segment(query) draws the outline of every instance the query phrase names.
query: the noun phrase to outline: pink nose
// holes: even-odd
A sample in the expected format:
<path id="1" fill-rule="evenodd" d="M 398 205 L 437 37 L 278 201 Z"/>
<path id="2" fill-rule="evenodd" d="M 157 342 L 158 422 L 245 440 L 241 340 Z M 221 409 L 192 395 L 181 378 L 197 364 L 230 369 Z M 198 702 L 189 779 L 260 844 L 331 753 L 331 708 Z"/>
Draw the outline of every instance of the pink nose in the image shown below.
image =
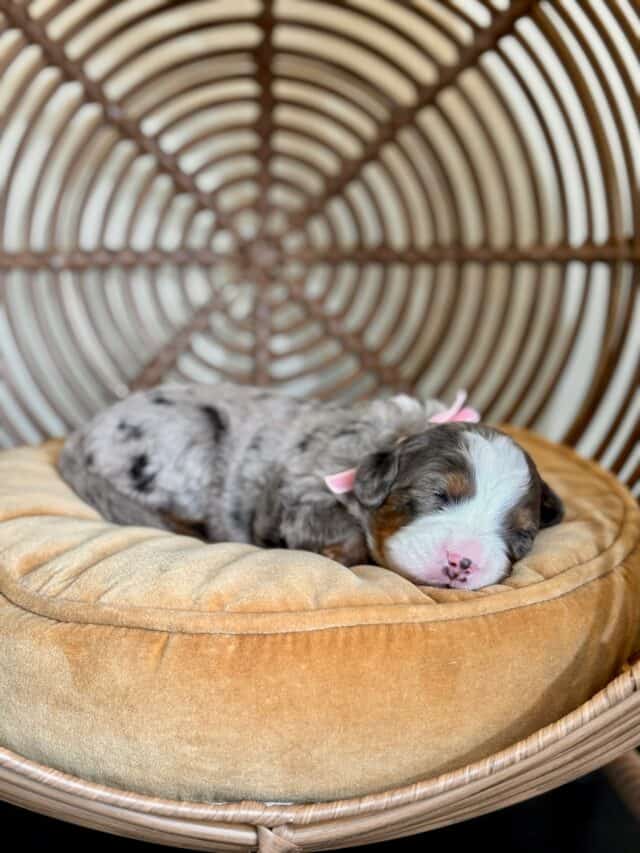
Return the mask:
<path id="1" fill-rule="evenodd" d="M 444 568 L 444 574 L 451 580 L 456 580 L 464 584 L 472 572 L 478 568 L 477 564 L 469 557 L 458 552 L 446 550 L 447 565 Z"/>

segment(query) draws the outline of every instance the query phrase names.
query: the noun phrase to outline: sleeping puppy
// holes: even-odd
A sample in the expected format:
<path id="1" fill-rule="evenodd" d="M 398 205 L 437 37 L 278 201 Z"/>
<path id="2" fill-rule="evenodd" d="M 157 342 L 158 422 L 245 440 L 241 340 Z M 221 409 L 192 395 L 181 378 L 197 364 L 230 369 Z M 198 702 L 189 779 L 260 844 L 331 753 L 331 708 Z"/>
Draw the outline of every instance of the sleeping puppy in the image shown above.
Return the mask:
<path id="1" fill-rule="evenodd" d="M 270 391 L 222 383 L 214 385 L 165 386 L 134 394 L 109 408 L 67 439 L 59 463 L 61 474 L 77 493 L 112 522 L 155 526 L 212 541 L 239 541 L 266 547 L 307 549 L 349 565 L 374 561 L 420 584 L 475 589 L 501 581 L 509 572 L 512 563 L 528 554 L 538 530 L 562 518 L 562 503 L 541 478 L 531 458 L 514 440 L 497 430 L 474 422 L 478 413 L 462 407 L 462 398 L 449 410 L 439 401 L 422 402 L 404 395 L 347 406 L 313 400 L 299 400 Z"/>

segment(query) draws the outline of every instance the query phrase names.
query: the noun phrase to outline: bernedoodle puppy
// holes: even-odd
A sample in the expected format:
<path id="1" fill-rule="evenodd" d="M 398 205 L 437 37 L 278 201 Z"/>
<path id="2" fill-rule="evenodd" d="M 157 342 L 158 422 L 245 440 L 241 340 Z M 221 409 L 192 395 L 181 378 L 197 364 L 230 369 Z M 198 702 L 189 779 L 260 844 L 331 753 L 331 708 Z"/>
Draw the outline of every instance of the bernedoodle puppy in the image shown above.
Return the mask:
<path id="1" fill-rule="evenodd" d="M 211 541 L 239 541 L 266 547 L 307 549 L 349 565 L 373 561 L 421 584 L 473 589 L 498 582 L 510 572 L 511 563 L 527 555 L 540 528 L 559 522 L 563 512 L 561 501 L 541 478 L 531 458 L 512 438 L 479 422 L 476 411 L 463 407 L 463 394 L 449 410 L 439 401 L 422 402 L 404 395 L 348 406 L 314 400 L 299 400 L 271 391 L 222 383 L 213 385 L 168 385 L 135 394 L 107 409 L 67 439 L 60 460 L 60 472 L 75 491 L 110 521 L 159 527 Z"/>

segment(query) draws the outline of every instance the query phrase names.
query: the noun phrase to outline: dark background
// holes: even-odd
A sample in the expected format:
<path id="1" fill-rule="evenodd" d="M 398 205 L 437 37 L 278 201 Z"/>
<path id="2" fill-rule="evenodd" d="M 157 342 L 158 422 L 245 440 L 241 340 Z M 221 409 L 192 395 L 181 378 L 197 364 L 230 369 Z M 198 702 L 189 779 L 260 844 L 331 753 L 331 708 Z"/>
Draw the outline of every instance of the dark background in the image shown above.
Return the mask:
<path id="1" fill-rule="evenodd" d="M 472 846 L 495 853 L 600 853 L 640 853 L 640 827 L 609 785 L 602 773 L 595 773 L 536 798 L 473 820 L 414 837 L 396 840 L 356 849 L 373 853 L 402 853 L 415 847 L 434 853 L 447 853 Z M 119 838 L 74 826 L 0 803 L 0 826 L 3 839 L 19 838 L 18 844 L 1 845 L 6 850 L 37 851 L 47 848 L 70 850 L 76 848 L 97 853 L 165 853 L 170 848 Z"/>

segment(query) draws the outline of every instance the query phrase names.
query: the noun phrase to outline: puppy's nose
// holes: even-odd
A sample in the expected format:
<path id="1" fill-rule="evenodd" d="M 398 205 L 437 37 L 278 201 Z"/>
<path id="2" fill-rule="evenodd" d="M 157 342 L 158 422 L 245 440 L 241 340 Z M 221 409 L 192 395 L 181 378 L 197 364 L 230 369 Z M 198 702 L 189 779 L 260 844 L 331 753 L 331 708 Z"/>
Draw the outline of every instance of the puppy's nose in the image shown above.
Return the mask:
<path id="1" fill-rule="evenodd" d="M 451 580 L 457 580 L 463 583 L 467 581 L 469 576 L 474 568 L 473 560 L 457 552 L 447 551 L 446 555 L 447 559 L 447 564 L 444 569 L 444 574 Z"/>
<path id="2" fill-rule="evenodd" d="M 466 569 L 471 566 L 473 561 L 469 558 L 457 552 L 447 550 L 446 555 L 449 566 L 456 568 Z"/>

